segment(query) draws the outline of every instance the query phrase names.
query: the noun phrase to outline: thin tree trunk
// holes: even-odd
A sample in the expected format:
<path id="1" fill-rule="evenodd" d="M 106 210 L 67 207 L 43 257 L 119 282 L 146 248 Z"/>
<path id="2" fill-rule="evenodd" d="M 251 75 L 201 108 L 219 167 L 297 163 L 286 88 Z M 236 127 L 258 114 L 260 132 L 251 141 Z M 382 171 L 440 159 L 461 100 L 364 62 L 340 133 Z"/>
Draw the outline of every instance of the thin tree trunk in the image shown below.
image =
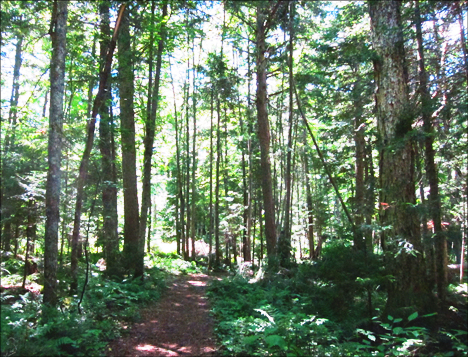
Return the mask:
<path id="1" fill-rule="evenodd" d="M 294 9 L 294 2 L 290 2 L 289 27 L 289 69 L 289 118 L 288 139 L 286 161 L 285 184 L 286 192 L 284 217 L 285 221 L 284 226 L 284 231 L 280 236 L 279 246 L 280 264 L 284 267 L 289 267 L 291 258 L 291 223 L 290 216 L 292 196 L 292 184 L 291 165 L 293 145 L 293 115 L 294 117 L 293 108 L 293 57 L 294 33 L 293 29 Z"/>
<path id="2" fill-rule="evenodd" d="M 12 91 L 10 101 L 10 105 L 8 117 L 8 126 L 4 140 L 4 145 L 2 155 L 2 160 L 0 160 L 0 165 L 2 176 L 1 188 L 2 216 L 2 221 L 3 231 L 0 237 L 3 243 L 8 242 L 8 246 L 11 238 L 11 225 L 7 225 L 7 223 L 11 218 L 11 203 L 9 197 L 6 196 L 5 185 L 6 181 L 10 179 L 11 166 L 10 161 L 5 159 L 11 149 L 14 145 L 15 139 L 15 134 L 17 123 L 17 109 L 19 97 L 19 84 L 20 72 L 22 61 L 22 51 L 23 35 L 19 34 L 17 40 L 13 73 Z M 10 250 L 9 246 L 8 249 L 3 248 L 7 251 Z"/>
<path id="3" fill-rule="evenodd" d="M 118 221 L 116 201 L 117 195 L 117 186 L 113 168 L 112 146 L 111 131 L 113 130 L 112 123 L 109 111 L 112 99 L 111 94 L 111 86 L 109 82 L 104 90 L 105 92 L 103 102 L 99 109 L 100 122 L 99 129 L 100 138 L 99 143 L 100 153 L 101 151 L 102 169 L 101 178 L 103 182 L 102 188 L 103 220 L 103 225 L 104 247 L 106 259 L 106 272 L 109 276 L 114 275 L 119 275 L 117 271 L 119 266 L 117 258 L 119 248 L 118 233 Z M 101 68 L 103 68 L 105 63 L 107 51 L 110 39 L 110 1 L 106 1 L 99 4 L 99 8 L 101 19 L 100 28 L 101 32 L 100 47 L 100 52 Z"/>
<path id="4" fill-rule="evenodd" d="M 250 222 L 249 221 L 249 204 L 250 206 L 249 197 L 250 193 L 247 184 L 246 162 L 245 155 L 246 148 L 245 141 L 244 125 L 241 112 L 239 114 L 240 128 L 240 134 L 242 138 L 241 146 L 242 156 L 241 167 L 242 165 L 242 173 L 243 195 L 243 225 L 242 232 L 243 254 L 244 261 L 251 261 L 251 251 L 249 231 Z"/>
<path id="5" fill-rule="evenodd" d="M 422 35 L 422 29 L 419 5 L 419 0 L 415 0 L 415 11 L 416 35 L 418 44 L 419 64 L 419 91 L 421 98 L 423 125 L 425 136 L 425 153 L 426 173 L 430 188 L 429 205 L 429 209 L 433 222 L 435 234 L 436 248 L 437 275 L 436 276 L 438 297 L 442 302 L 446 301 L 448 283 L 447 272 L 447 244 L 445 235 L 442 230 L 441 217 L 441 206 L 439 192 L 438 175 L 435 163 L 435 151 L 433 147 L 434 137 L 434 132 L 432 118 L 431 97 L 428 88 L 428 77 L 425 68 L 425 58 Z"/>
<path id="6" fill-rule="evenodd" d="M 186 242 L 186 254 L 185 259 L 188 260 L 190 256 L 189 239 L 190 235 L 191 219 L 191 213 L 190 190 L 190 166 L 191 162 L 190 151 L 190 135 L 189 112 L 189 104 L 190 82 L 190 76 L 189 72 L 190 66 L 190 58 L 187 61 L 187 73 L 185 91 L 186 89 L 185 95 L 186 123 L 185 121 L 186 127 L 186 178 L 185 176 L 186 181 L 185 185 L 186 193 L 187 207 Z M 189 36 L 187 32 L 187 45 L 189 45 Z"/>
<path id="7" fill-rule="evenodd" d="M 54 1 L 50 35 L 52 42 L 52 55 L 50 73 L 50 100 L 49 123 L 48 154 L 48 172 L 46 188 L 46 218 L 44 242 L 44 288 L 43 303 L 52 307 L 56 306 L 58 297 L 56 276 L 57 272 L 58 240 L 59 221 L 60 185 L 62 138 L 63 116 L 64 82 L 65 76 L 66 41 L 68 9 L 67 11 L 68 1 Z"/>
<path id="8" fill-rule="evenodd" d="M 221 152 L 220 131 L 221 119 L 220 106 L 219 93 L 217 96 L 217 128 L 216 132 L 217 138 L 217 148 L 216 171 L 215 198 L 215 213 L 214 211 L 215 219 L 215 247 L 216 251 L 215 262 L 215 268 L 220 268 L 220 259 L 221 253 L 220 249 L 219 232 L 220 227 L 219 208 L 219 204 L 220 196 L 219 198 L 220 178 L 220 170 Z"/>
<path id="9" fill-rule="evenodd" d="M 213 161 L 213 128 L 214 106 L 214 97 L 213 88 L 211 88 L 210 95 L 211 93 L 210 108 L 210 159 L 209 168 L 210 176 L 209 183 L 210 181 L 209 215 L 209 257 L 208 255 L 209 263 L 209 268 L 212 268 L 213 264 L 212 259 L 212 249 L 213 219 Z"/>
<path id="10" fill-rule="evenodd" d="M 267 15 L 262 3 L 258 1 L 257 6 L 257 24 L 256 33 L 257 55 L 256 61 L 257 69 L 257 110 L 258 132 L 261 150 L 261 161 L 262 183 L 263 200 L 265 213 L 265 232 L 269 262 L 274 266 L 276 257 L 276 241 L 277 237 L 276 233 L 275 214 L 275 210 L 273 198 L 271 168 L 269 151 L 270 145 L 270 129 L 268 120 L 267 101 L 267 87 L 266 78 L 267 58 L 265 58 L 266 49 L 266 31 L 265 22 Z"/>
<path id="11" fill-rule="evenodd" d="M 151 203 L 151 165 L 155 133 L 155 121 L 158 110 L 159 102 L 160 77 L 162 64 L 162 56 L 164 49 L 165 39 L 166 35 L 165 26 L 163 25 L 160 31 L 160 38 L 158 42 L 158 46 L 156 58 L 156 71 L 154 81 L 154 89 L 151 95 L 151 110 L 146 121 L 146 133 L 144 141 L 145 150 L 144 155 L 143 180 L 142 203 L 141 208 L 139 234 L 140 234 L 140 255 L 144 256 L 144 247 L 149 207 Z M 162 4 L 162 16 L 163 22 L 167 14 L 168 6 L 166 0 Z M 140 265 L 143 264 L 143 258 L 139 258 Z M 142 272 L 143 267 L 140 266 L 138 270 Z"/>
<path id="12" fill-rule="evenodd" d="M 367 248 L 366 248 L 368 252 L 373 252 L 373 229 L 369 227 L 371 227 L 373 219 L 374 208 L 375 204 L 375 180 L 373 159 L 372 152 L 372 148 L 371 144 L 366 144 L 366 153 L 365 157 L 366 169 L 365 186 L 367 187 L 366 194 L 366 207 L 365 211 L 366 223 L 367 227 L 364 233 Z"/>
<path id="13" fill-rule="evenodd" d="M 179 217 L 180 233 L 180 239 L 181 251 L 179 252 L 185 259 L 185 228 L 184 224 L 185 218 L 185 202 L 183 192 L 183 186 L 182 169 L 180 164 L 181 160 L 180 155 L 180 137 L 179 128 L 177 107 L 176 102 L 176 97 L 173 79 L 172 72 L 172 68 L 170 63 L 170 71 L 171 83 L 174 101 L 174 112 L 176 140 L 176 148 L 177 170 L 177 175 L 178 199 L 180 203 L 180 213 Z"/>
<path id="14" fill-rule="evenodd" d="M 195 248 L 195 244 L 196 208 L 196 176 L 197 164 L 196 141 L 196 134 L 197 130 L 196 117 L 196 79 L 197 73 L 195 65 L 194 44 L 194 40 L 193 38 L 192 49 L 192 67 L 194 68 L 193 79 L 192 77 L 193 83 L 192 103 L 193 113 L 193 124 L 192 147 L 192 170 L 191 189 L 192 187 L 191 208 L 192 215 L 191 222 L 191 231 L 192 253 L 191 258 L 194 262 L 196 255 Z"/>
<path id="15" fill-rule="evenodd" d="M 62 266 L 63 260 L 63 255 L 65 240 L 65 238 L 68 234 L 66 229 L 67 227 L 67 219 L 68 217 L 67 212 L 68 188 L 69 165 L 69 154 L 68 147 L 65 155 L 66 165 L 65 171 L 64 188 L 64 192 L 65 200 L 63 200 L 62 209 L 62 224 L 61 235 L 60 254 L 59 258 L 60 266 Z"/>
<path id="16" fill-rule="evenodd" d="M 27 237 L 25 257 L 24 273 L 23 278 L 22 287 L 24 290 L 26 282 L 26 278 L 29 273 L 30 268 L 29 259 L 30 247 L 30 243 L 33 238 L 33 234 L 35 223 L 35 217 L 34 219 L 35 212 L 31 212 L 35 210 L 35 201 L 31 198 L 28 203 L 28 210 L 27 227 L 26 231 Z"/>
<path id="17" fill-rule="evenodd" d="M 309 165 L 307 152 L 305 150 L 303 156 L 306 187 L 306 192 L 307 212 L 308 210 L 307 219 L 308 225 L 307 234 L 309 246 L 309 259 L 313 259 L 315 256 L 314 228 L 314 222 L 312 196 L 310 181 Z"/>
<path id="18" fill-rule="evenodd" d="M 367 247 L 363 233 L 363 229 L 365 205 L 364 165 L 365 159 L 365 150 L 364 121 L 362 117 L 363 110 L 362 99 L 362 89 L 361 80 L 359 76 L 359 65 L 356 65 L 353 71 L 357 78 L 355 81 L 352 93 L 354 112 L 354 131 L 355 153 L 355 179 L 356 187 L 354 207 L 354 223 L 356 227 L 353 238 L 354 242 L 354 248 L 358 250 L 364 251 Z"/>
<path id="19" fill-rule="evenodd" d="M 84 150 L 81 161 L 79 171 L 79 175 L 77 181 L 77 188 L 73 229 L 71 245 L 71 270 L 72 280 L 70 286 L 70 293 L 76 293 L 77 285 L 78 251 L 78 246 L 81 218 L 82 204 L 88 164 L 91 151 L 93 146 L 96 118 L 100 107 L 105 98 L 105 91 L 112 64 L 113 55 L 115 49 L 117 36 L 121 20 L 126 4 L 122 4 L 119 10 L 119 14 L 116 23 L 113 36 L 109 45 L 106 58 L 106 62 L 104 67 L 100 74 L 99 89 L 94 101 L 91 116 L 87 124 L 87 137 Z"/>
<path id="20" fill-rule="evenodd" d="M 15 141 L 15 134 L 17 123 L 18 106 L 19 94 L 19 89 L 20 85 L 19 83 L 21 64 L 22 66 L 22 51 L 23 35 L 19 34 L 16 46 L 14 69 L 13 70 L 13 78 L 12 91 L 10 101 L 10 105 L 8 119 L 9 128 L 8 129 L 4 144 L 4 151 L 3 155 L 9 152 Z"/>

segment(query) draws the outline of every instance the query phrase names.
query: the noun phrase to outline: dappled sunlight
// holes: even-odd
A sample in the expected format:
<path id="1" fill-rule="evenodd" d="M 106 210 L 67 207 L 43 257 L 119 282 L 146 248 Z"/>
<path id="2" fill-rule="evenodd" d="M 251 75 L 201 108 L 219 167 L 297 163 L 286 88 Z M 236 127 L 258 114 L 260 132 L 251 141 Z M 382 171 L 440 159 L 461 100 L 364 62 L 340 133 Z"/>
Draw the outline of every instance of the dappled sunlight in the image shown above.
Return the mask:
<path id="1" fill-rule="evenodd" d="M 143 351 L 155 351 L 156 349 L 156 347 L 151 345 L 145 344 L 147 345 L 140 346 L 140 345 L 135 348 L 136 350 Z"/>
<path id="2" fill-rule="evenodd" d="M 187 276 L 180 277 L 171 285 L 167 294 L 157 305 L 141 311 L 142 321 L 134 324 L 129 334 L 113 346 L 107 356 L 193 356 L 212 355 L 216 350 L 213 336 L 212 323 L 209 313 L 209 308 L 204 289 L 210 277 L 203 274 L 192 274 Z"/>
<path id="3" fill-rule="evenodd" d="M 194 286 L 206 286 L 206 282 L 204 281 L 188 281 L 188 283 Z"/>

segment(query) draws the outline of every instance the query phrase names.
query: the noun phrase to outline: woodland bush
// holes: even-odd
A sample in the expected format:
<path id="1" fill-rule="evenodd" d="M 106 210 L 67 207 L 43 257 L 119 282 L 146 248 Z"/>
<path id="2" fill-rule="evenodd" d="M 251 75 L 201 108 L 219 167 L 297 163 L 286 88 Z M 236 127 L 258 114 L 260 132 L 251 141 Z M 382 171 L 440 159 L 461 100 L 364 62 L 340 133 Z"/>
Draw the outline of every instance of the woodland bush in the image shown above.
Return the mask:
<path id="1" fill-rule="evenodd" d="M 285 356 L 402 356 L 412 355 L 431 356 L 449 356 L 466 355 L 466 331 L 440 329 L 449 343 L 442 346 L 432 331 L 423 326 L 429 315 L 420 317 L 416 311 L 405 318 L 379 317 L 385 303 L 385 290 L 377 288 L 392 278 L 381 267 L 381 257 L 375 254 L 359 255 L 345 242 L 337 242 L 325 247 L 321 261 L 302 263 L 291 269 L 288 276 L 281 274 L 268 274 L 261 280 L 254 282 L 239 275 L 220 281 L 213 281 L 208 292 L 212 305 L 212 311 L 217 321 L 215 330 L 225 355 L 243 355 L 262 356 L 266 355 Z"/>
<path id="2" fill-rule="evenodd" d="M 147 269 L 144 281 L 128 278 L 120 281 L 108 280 L 93 265 L 81 308 L 81 314 L 78 310 L 79 295 L 74 297 L 64 296 L 60 299 L 60 309 L 48 310 L 48 320 L 43 320 L 43 313 L 42 296 L 27 292 L 19 295 L 6 289 L 1 295 L 1 354 L 5 356 L 79 356 L 102 355 L 103 351 L 109 340 L 119 336 L 122 326 L 127 323 L 137 321 L 139 317 L 139 310 L 142 305 L 156 301 L 160 296 L 165 287 L 165 282 L 169 272 L 175 269 L 174 259 L 161 257 L 152 260 L 154 267 Z"/>

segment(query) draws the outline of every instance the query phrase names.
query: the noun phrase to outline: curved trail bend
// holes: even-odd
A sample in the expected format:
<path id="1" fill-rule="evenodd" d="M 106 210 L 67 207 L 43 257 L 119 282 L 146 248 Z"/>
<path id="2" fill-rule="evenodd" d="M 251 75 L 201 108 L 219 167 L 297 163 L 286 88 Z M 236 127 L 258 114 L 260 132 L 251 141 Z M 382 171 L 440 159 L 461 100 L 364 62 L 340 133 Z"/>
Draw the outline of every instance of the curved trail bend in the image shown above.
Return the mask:
<path id="1" fill-rule="evenodd" d="M 213 322 L 209 313 L 208 301 L 205 292 L 208 281 L 216 278 L 203 274 L 191 274 L 184 276 L 179 276 L 171 283 L 168 290 L 159 301 L 152 306 L 140 310 L 142 321 L 133 325 L 128 334 L 111 342 L 107 348 L 107 356 L 216 356 L 216 349 L 213 331 Z"/>

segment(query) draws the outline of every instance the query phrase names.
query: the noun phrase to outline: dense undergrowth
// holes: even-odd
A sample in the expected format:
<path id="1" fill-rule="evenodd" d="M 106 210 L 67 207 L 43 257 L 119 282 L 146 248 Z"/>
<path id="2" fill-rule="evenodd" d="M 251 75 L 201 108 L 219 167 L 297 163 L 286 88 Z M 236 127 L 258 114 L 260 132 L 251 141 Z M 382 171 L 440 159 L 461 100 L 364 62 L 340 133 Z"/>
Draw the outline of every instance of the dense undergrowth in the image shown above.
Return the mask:
<path id="1" fill-rule="evenodd" d="M 275 274 L 258 272 L 258 279 L 253 279 L 237 274 L 229 279 L 213 282 L 208 293 L 212 302 L 212 310 L 217 322 L 215 329 L 223 352 L 229 356 L 404 356 L 412 355 L 423 356 L 456 356 L 467 355 L 466 296 L 462 297 L 461 307 L 450 307 L 457 325 L 436 326 L 442 318 L 435 313 L 422 316 L 413 310 L 403 318 L 395 318 L 388 315 L 382 316 L 386 295 L 383 288 L 391 277 L 382 269 L 381 258 L 375 255 L 361 256 L 344 244 L 338 243 L 324 249 L 322 260 L 314 263 L 306 262 Z"/>
<path id="2" fill-rule="evenodd" d="M 120 281 L 106 279 L 95 265 L 91 265 L 89 281 L 79 313 L 77 305 L 81 294 L 71 297 L 65 295 L 61 297 L 59 309 L 49 312 L 50 316 L 46 323 L 42 316 L 42 295 L 12 287 L 3 290 L 1 294 L 1 356 L 94 356 L 103 355 L 104 349 L 109 341 L 119 336 L 126 325 L 139 320 L 139 310 L 146 304 L 153 303 L 158 300 L 166 285 L 166 281 L 174 274 L 197 272 L 197 268 L 192 263 L 184 261 L 174 254 L 157 253 L 146 258 L 147 269 L 143 281 L 128 278 Z M 2 286 L 20 284 L 22 280 L 21 274 L 23 263 L 18 260 L 10 258 L 2 263 Z M 35 282 L 41 284 L 39 273 L 28 277 L 28 284 Z M 61 284 L 65 285 L 66 277 L 59 277 Z"/>

